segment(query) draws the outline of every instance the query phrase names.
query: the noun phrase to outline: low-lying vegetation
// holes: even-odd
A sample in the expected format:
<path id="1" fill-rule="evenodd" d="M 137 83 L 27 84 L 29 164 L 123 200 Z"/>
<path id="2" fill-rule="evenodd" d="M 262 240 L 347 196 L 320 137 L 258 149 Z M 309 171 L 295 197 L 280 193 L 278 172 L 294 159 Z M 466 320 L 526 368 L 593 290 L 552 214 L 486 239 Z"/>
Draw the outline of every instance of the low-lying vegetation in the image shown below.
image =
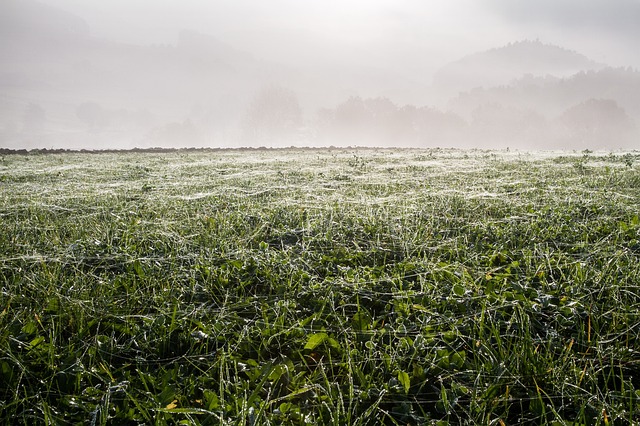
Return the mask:
<path id="1" fill-rule="evenodd" d="M 3 157 L 0 163 L 0 416 L 1 424 L 193 424 L 197 425 L 320 424 L 519 424 L 628 425 L 640 423 L 640 171 L 638 154 L 552 154 L 442 150 L 335 150 L 237 151 L 104 154 L 73 153 Z"/>

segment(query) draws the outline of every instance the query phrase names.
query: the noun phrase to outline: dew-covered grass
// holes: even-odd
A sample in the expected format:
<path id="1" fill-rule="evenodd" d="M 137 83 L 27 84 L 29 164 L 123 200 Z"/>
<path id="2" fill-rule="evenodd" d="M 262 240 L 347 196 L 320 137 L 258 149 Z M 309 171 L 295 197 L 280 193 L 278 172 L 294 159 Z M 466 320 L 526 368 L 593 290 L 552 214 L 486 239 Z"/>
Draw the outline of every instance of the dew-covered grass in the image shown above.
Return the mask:
<path id="1" fill-rule="evenodd" d="M 627 425 L 640 423 L 640 155 L 636 153 L 528 153 L 443 150 L 344 150 L 336 149 L 97 154 L 9 155 L 0 161 L 0 424 L 190 424 L 201 425 L 350 424 L 519 424 Z"/>

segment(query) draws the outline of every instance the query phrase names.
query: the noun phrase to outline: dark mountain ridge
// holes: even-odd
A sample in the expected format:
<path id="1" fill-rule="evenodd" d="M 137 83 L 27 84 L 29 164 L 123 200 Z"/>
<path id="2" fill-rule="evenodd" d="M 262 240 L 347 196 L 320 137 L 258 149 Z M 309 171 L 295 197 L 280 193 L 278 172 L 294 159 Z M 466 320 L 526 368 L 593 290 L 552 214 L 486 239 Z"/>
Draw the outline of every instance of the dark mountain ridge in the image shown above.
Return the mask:
<path id="1" fill-rule="evenodd" d="M 605 64 L 600 64 L 579 53 L 551 44 L 545 44 L 537 40 L 533 41 L 524 40 L 501 47 L 469 55 L 444 66 L 434 74 L 433 84 L 438 90 L 452 96 L 459 92 L 468 90 L 478 87 L 493 87 L 507 84 L 528 74 L 539 76 L 567 77 L 581 71 L 596 70 L 604 68 Z"/>
<path id="2" fill-rule="evenodd" d="M 568 77 L 561 78 L 548 76 L 544 77 L 535 77 L 531 75 L 526 75 L 510 84 L 484 88 L 480 87 L 460 93 L 449 101 L 448 108 L 466 117 L 470 116 L 473 110 L 484 104 L 495 103 L 518 108 L 535 110 L 547 117 L 555 116 L 571 106 L 590 98 L 610 99 L 614 100 L 632 116 L 640 118 L 640 72 L 630 68 L 616 68 L 606 67 L 595 71 L 581 71 Z"/>

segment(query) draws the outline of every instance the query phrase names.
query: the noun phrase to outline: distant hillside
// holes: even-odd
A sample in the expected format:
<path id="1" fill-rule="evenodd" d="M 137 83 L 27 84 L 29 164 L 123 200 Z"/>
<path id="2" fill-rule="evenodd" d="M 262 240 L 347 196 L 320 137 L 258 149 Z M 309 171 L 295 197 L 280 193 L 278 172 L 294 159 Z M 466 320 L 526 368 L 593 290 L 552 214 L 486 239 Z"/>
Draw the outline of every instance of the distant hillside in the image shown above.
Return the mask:
<path id="1" fill-rule="evenodd" d="M 534 77 L 529 75 L 514 81 L 507 85 L 485 88 L 478 88 L 460 93 L 449 101 L 448 108 L 465 117 L 469 118 L 476 109 L 484 105 L 493 104 L 498 104 L 503 106 L 537 111 L 548 118 L 555 116 L 571 106 L 591 98 L 598 99 L 613 99 L 633 117 L 640 120 L 640 72 L 629 68 L 612 68 L 608 67 L 595 71 L 579 72 L 571 76 L 563 78 L 549 77 Z"/>
<path id="2" fill-rule="evenodd" d="M 186 31 L 181 33 L 175 46 L 135 46 L 91 37 L 87 24 L 76 16 L 33 0 L 5 0 L 0 17 L 0 52 L 3 58 L 0 64 L 0 74 L 9 77 L 0 82 L 0 90 L 4 86 L 32 91 L 64 92 L 66 98 L 86 100 L 99 97 L 108 102 L 121 103 L 124 108 L 132 101 L 132 94 L 139 95 L 135 99 L 152 99 L 156 105 L 162 105 L 163 99 L 169 104 L 168 97 L 178 96 L 177 102 L 189 97 L 190 102 L 203 101 L 194 96 L 220 87 L 235 88 L 234 84 L 245 86 L 248 81 L 268 79 L 274 67 L 209 36 Z"/>
<path id="3" fill-rule="evenodd" d="M 0 19 L 0 33 L 2 36 L 21 37 L 25 37 L 29 35 L 38 36 L 44 35 L 57 37 L 64 36 L 85 37 L 89 35 L 89 27 L 85 21 L 78 17 L 72 14 L 57 8 L 49 6 L 34 0 L 2 0 Z"/>
<path id="4" fill-rule="evenodd" d="M 470 55 L 442 67 L 434 76 L 433 84 L 438 90 L 451 96 L 459 92 L 468 90 L 478 87 L 489 87 L 505 85 L 528 74 L 535 76 L 547 76 L 564 77 L 572 75 L 580 71 L 595 70 L 601 69 L 605 65 L 597 63 L 578 53 L 561 47 L 536 41 L 521 41 L 498 48 Z"/>
<path id="5" fill-rule="evenodd" d="M 160 139 L 181 139 L 183 143 L 203 143 L 212 138 L 211 126 L 223 131 L 234 126 L 244 111 L 249 98 L 260 88 L 275 81 L 289 81 L 290 71 L 278 64 L 260 60 L 210 36 L 187 31 L 180 33 L 175 45 L 136 46 L 92 37 L 86 23 L 77 16 L 33 0 L 4 0 L 0 12 L 0 144 L 19 146 L 46 146 L 50 143 L 73 147 L 93 140 L 99 149 L 103 143 L 143 144 L 142 139 L 161 135 Z M 33 126 L 27 117 L 28 109 L 40 111 L 40 125 Z M 190 141 L 193 127 L 199 127 L 198 133 L 202 140 Z M 88 104 L 92 113 L 87 115 Z"/>
<path id="6" fill-rule="evenodd" d="M 181 31 L 174 44 L 139 46 L 93 37 L 85 21 L 74 15 L 34 0 L 0 0 L 0 107 L 0 145 L 24 146 L 57 146 L 76 147 L 95 141 L 96 148 L 103 148 L 105 143 L 141 146 L 145 144 L 169 143 L 220 144 L 233 137 L 253 98 L 262 88 L 276 85 L 290 88 L 300 100 L 301 107 L 310 115 L 320 106 L 350 93 L 394 92 L 398 86 L 410 92 L 414 85 L 383 69 L 329 67 L 319 70 L 301 65 L 290 66 L 252 55 L 212 36 L 191 31 Z M 34 127 L 25 116 L 38 110 L 41 123 Z"/>
<path id="7" fill-rule="evenodd" d="M 383 67 L 354 66 L 341 63 L 319 68 L 314 65 L 286 65 L 254 56 L 210 35 L 183 30 L 173 44 L 143 46 L 114 42 L 92 36 L 86 22 L 77 16 L 33 0 L 0 0 L 0 125 L 0 148 L 77 148 L 103 149 L 162 146 L 235 146 L 263 142 L 242 138 L 256 133 L 248 114 L 282 120 L 274 111 L 294 111 L 290 136 L 305 141 L 333 144 L 335 139 L 344 139 L 346 144 L 470 145 L 481 142 L 489 146 L 515 146 L 515 141 L 546 141 L 553 147 L 566 140 L 574 146 L 600 143 L 584 133 L 584 122 L 599 124 L 588 129 L 599 137 L 625 127 L 617 137 L 625 147 L 635 141 L 640 121 L 640 73 L 634 70 L 606 68 L 573 51 L 535 41 L 524 41 L 469 56 L 445 66 L 434 76 L 448 107 L 422 107 L 433 101 L 423 81 L 413 81 Z M 412 93 L 408 106 L 394 104 L 400 93 Z M 327 106 L 316 117 L 312 117 L 320 106 Z M 606 118 L 611 112 L 616 120 Z"/>

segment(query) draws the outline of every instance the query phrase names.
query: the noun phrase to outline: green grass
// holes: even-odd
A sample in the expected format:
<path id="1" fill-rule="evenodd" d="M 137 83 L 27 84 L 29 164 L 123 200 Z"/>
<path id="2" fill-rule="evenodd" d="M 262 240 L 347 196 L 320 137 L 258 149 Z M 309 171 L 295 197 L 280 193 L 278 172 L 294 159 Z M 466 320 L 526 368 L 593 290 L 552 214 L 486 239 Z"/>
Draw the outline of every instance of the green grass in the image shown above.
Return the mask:
<path id="1" fill-rule="evenodd" d="M 193 424 L 198 425 L 329 424 L 333 425 L 484 424 L 631 425 L 640 421 L 640 154 L 541 153 L 439 150 L 334 150 L 291 150 L 5 156 L 0 161 L 0 415 L 1 424 Z"/>

